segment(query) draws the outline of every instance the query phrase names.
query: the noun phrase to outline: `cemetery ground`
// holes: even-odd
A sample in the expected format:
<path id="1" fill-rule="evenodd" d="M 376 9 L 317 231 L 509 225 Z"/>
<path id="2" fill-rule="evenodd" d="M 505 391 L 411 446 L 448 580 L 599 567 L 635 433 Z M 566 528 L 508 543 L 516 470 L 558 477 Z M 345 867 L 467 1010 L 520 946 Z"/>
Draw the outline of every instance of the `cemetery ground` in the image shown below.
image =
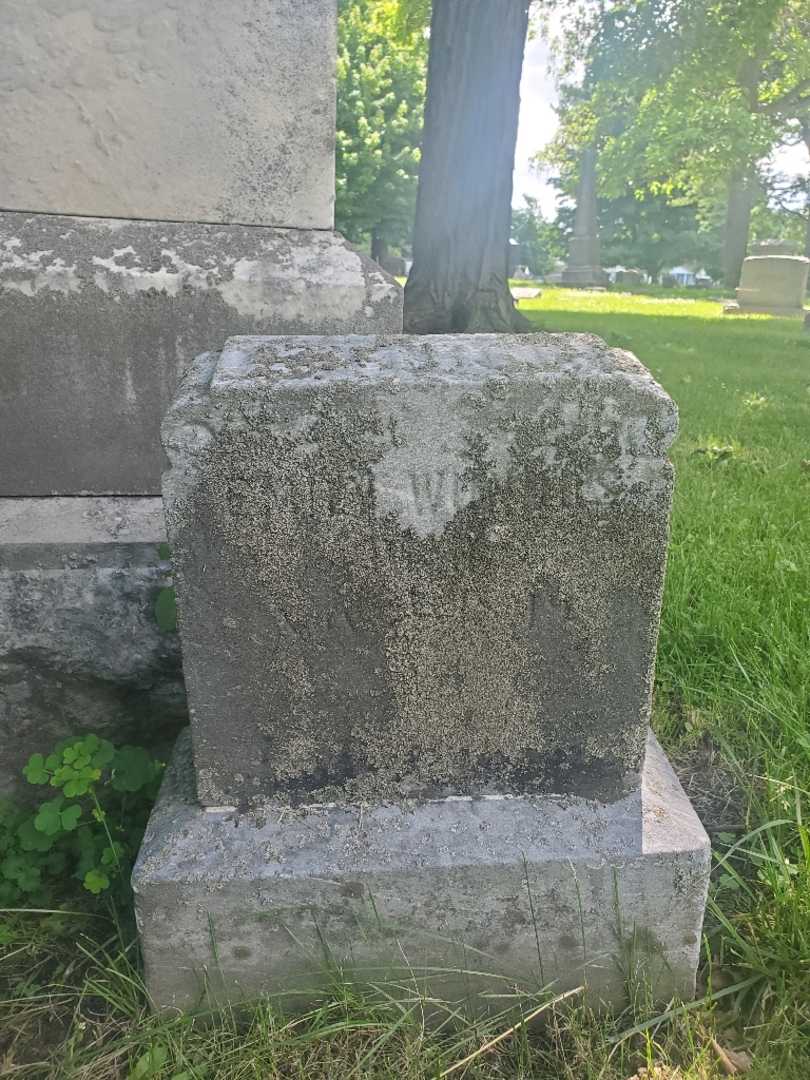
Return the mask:
<path id="1" fill-rule="evenodd" d="M 673 451 L 677 481 L 656 683 L 654 724 L 714 842 L 715 866 L 698 1003 L 690 1007 L 651 1008 L 643 986 L 630 982 L 632 1005 L 622 1016 L 594 1016 L 574 998 L 557 1007 L 544 998 L 502 999 L 488 1021 L 465 1021 L 459 1011 L 394 987 L 360 988 L 335 973 L 334 993 L 305 1016 L 287 1016 L 273 999 L 243 1012 L 200 1018 L 149 1015 L 141 985 L 131 917 L 126 909 L 91 907 L 72 895 L 69 913 L 4 912 L 0 921 L 0 1076 L 200 1080 L 204 1078 L 493 1077 L 586 1080 L 707 1080 L 744 1071 L 755 1080 L 800 1080 L 810 1073 L 810 511 L 810 342 L 799 322 L 758 316 L 723 317 L 720 302 L 611 292 L 586 293 L 544 288 L 542 297 L 521 303 L 521 310 L 547 330 L 591 331 L 634 351 L 680 406 L 681 433 Z"/>

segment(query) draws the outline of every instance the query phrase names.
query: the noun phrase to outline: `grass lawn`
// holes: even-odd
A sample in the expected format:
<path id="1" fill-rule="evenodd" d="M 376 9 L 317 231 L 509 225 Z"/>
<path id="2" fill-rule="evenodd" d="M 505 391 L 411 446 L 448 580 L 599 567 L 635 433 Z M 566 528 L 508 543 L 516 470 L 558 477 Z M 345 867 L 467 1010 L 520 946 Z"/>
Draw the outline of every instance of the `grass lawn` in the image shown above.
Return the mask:
<path id="1" fill-rule="evenodd" d="M 448 1009 L 442 1029 L 425 1029 L 421 1002 L 402 1003 L 343 985 L 314 1014 L 288 1021 L 271 1005 L 209 1021 L 149 1016 L 141 989 L 131 932 L 83 915 L 7 914 L 0 924 L 0 1076 L 210 1080 L 230 1078 L 349 1078 L 507 1077 L 540 1080 L 711 1080 L 734 1073 L 735 1061 L 725 1051 L 748 1053 L 753 1080 L 805 1080 L 810 1074 L 810 830 L 810 592 L 810 340 L 797 321 L 723 317 L 714 301 L 548 289 L 519 308 L 547 330 L 591 331 L 637 354 L 679 404 L 682 431 L 673 451 L 678 480 L 658 663 L 655 725 L 714 835 L 717 865 L 705 940 L 704 1001 L 662 1020 L 638 1002 L 622 1016 L 597 1018 L 578 1007 L 547 1011 L 548 1024 L 528 1023 L 509 1031 L 521 1014 L 470 1025 Z"/>

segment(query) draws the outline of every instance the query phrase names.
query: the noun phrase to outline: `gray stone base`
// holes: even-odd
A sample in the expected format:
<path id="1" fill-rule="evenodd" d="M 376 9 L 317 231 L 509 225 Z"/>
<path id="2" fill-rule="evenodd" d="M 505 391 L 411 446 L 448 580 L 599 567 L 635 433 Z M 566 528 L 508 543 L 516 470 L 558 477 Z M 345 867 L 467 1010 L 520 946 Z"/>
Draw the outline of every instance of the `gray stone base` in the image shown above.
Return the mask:
<path id="1" fill-rule="evenodd" d="M 165 540 L 162 504 L 159 498 L 117 498 L 57 497 L 40 499 L 0 499 L 0 796 L 42 795 L 21 780 L 20 771 L 31 753 L 47 751 L 61 738 L 92 731 L 117 741 L 168 747 L 187 717 L 178 636 L 158 629 L 153 607 L 159 590 L 171 582 L 171 569 L 159 547 Z"/>
<path id="2" fill-rule="evenodd" d="M 765 314 L 776 317 L 789 318 L 804 318 L 806 313 L 804 308 L 793 307 L 761 306 L 742 304 L 737 301 L 729 301 L 724 305 L 723 314 L 730 315 Z"/>
<path id="3" fill-rule="evenodd" d="M 591 288 L 605 288 L 609 283 L 609 278 L 606 272 L 599 267 L 593 266 L 589 267 L 567 268 L 562 272 L 560 283 L 563 287 Z"/>
<path id="4" fill-rule="evenodd" d="M 402 289 L 376 265 L 332 231 L 74 217 L 0 212 L 0 496 L 37 496 L 87 494 L 159 495 L 164 460 L 158 430 L 184 367 L 200 352 L 218 348 L 234 334 L 402 332 Z"/>
<path id="5" fill-rule="evenodd" d="M 564 990 L 586 982 L 591 1001 L 621 1003 L 635 984 L 659 1001 L 693 996 L 710 862 L 709 841 L 657 742 L 650 737 L 641 791 L 609 805 L 572 797 L 449 799 L 407 806 L 324 807 L 243 814 L 230 810 L 202 810 L 195 800 L 189 740 L 184 735 L 154 811 L 133 877 L 148 987 L 156 1007 L 186 1008 L 266 994 L 290 995 L 293 1005 L 310 1003 L 336 975 L 367 983 L 395 982 L 404 996 L 417 991 L 448 1000 L 463 1000 L 471 1009 L 504 1008 L 515 991 Z"/>

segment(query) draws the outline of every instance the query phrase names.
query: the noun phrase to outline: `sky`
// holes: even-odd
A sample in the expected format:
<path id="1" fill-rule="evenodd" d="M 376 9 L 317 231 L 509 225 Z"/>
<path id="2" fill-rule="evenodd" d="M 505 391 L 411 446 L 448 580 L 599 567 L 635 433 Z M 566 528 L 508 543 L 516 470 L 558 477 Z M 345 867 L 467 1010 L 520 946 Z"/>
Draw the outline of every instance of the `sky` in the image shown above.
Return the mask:
<path id="1" fill-rule="evenodd" d="M 520 207 L 524 205 L 523 196 L 527 194 L 539 199 L 544 216 L 549 219 L 556 215 L 556 190 L 530 167 L 530 158 L 553 138 L 557 125 L 557 119 L 554 107 L 556 96 L 554 81 L 548 74 L 548 49 L 543 39 L 535 38 L 527 42 L 521 86 L 521 104 L 513 185 L 513 206 Z M 782 149 L 775 157 L 774 164 L 780 171 L 795 175 L 806 174 L 810 169 L 810 159 L 804 145 Z"/>

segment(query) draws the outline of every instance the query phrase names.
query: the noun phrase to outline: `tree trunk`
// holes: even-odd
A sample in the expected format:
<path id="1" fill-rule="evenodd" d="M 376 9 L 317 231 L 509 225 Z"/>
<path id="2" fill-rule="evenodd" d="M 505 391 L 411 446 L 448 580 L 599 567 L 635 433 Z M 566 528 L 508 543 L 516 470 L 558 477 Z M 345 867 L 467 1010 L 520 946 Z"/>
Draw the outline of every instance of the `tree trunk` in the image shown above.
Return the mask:
<path id="1" fill-rule="evenodd" d="M 389 246 L 387 241 L 376 228 L 371 233 L 371 256 L 374 261 L 382 265 L 384 261 L 389 255 Z"/>
<path id="2" fill-rule="evenodd" d="M 755 184 L 750 178 L 733 177 L 729 183 L 727 211 L 724 232 L 723 264 L 724 270 L 724 283 L 729 288 L 736 288 L 739 284 L 743 262 L 747 253 L 751 216 L 755 195 Z"/>
<path id="3" fill-rule="evenodd" d="M 427 99 L 413 248 L 414 261 L 405 292 L 405 328 L 413 333 L 512 331 L 531 327 L 517 311 L 508 287 L 508 247 L 511 219 L 512 180 L 520 100 L 519 90 L 528 21 L 529 0 L 434 0 L 431 27 Z"/>

